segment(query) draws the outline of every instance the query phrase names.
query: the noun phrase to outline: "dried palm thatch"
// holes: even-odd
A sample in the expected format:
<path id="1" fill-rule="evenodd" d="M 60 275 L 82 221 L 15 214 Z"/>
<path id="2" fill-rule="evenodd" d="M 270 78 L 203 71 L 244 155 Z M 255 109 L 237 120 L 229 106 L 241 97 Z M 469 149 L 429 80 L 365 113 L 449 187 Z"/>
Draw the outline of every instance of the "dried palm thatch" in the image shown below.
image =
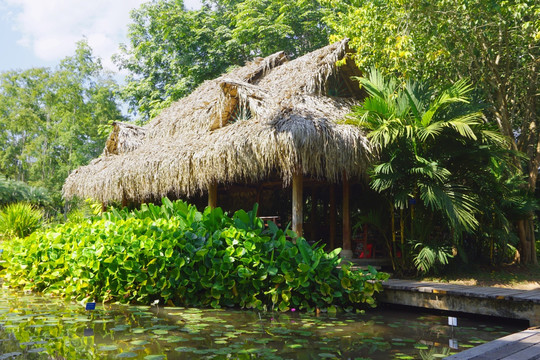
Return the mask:
<path id="1" fill-rule="evenodd" d="M 351 75 L 358 75 L 358 69 L 348 61 L 341 67 L 336 63 L 347 58 L 347 39 L 290 61 L 282 51 L 263 59 L 258 59 L 214 80 L 203 83 L 191 94 L 173 104 L 143 128 L 117 123 L 102 156 L 89 164 L 72 172 L 66 181 L 63 191 L 67 199 L 74 196 L 89 197 L 105 202 L 125 200 L 139 202 L 168 195 L 189 196 L 206 191 L 211 184 L 248 183 L 262 181 L 272 173 L 280 175 L 287 186 L 296 170 L 308 176 L 333 182 L 339 181 L 344 171 L 351 177 L 363 177 L 370 154 L 369 143 L 358 128 L 338 123 L 356 102 L 358 85 L 349 80 Z M 327 96 L 335 78 L 345 90 L 346 96 Z"/>
<path id="2" fill-rule="evenodd" d="M 132 124 L 128 124 L 120 122 L 114 122 L 112 125 L 113 129 L 106 143 L 104 150 L 101 156 L 106 156 L 123 154 L 134 150 L 142 144 L 146 136 L 146 130 L 143 128 Z"/>

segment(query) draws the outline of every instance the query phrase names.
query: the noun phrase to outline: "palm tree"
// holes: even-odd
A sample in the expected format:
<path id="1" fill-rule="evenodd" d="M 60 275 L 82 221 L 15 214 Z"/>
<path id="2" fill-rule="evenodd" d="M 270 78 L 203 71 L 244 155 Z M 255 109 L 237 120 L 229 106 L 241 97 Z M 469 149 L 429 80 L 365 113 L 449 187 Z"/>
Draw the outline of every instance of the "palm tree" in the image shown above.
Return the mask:
<path id="1" fill-rule="evenodd" d="M 504 140 L 497 131 L 491 130 L 482 120 L 482 113 L 470 105 L 471 84 L 464 80 L 458 81 L 445 89 L 438 91 L 416 82 L 401 82 L 396 78 L 386 77 L 372 68 L 367 77 L 357 78 L 369 96 L 356 108 L 347 121 L 368 130 L 368 136 L 379 155 L 379 162 L 371 169 L 371 187 L 389 200 L 391 217 L 397 207 L 400 211 L 400 234 L 402 253 L 405 254 L 405 209 L 411 206 L 409 236 L 413 239 L 422 232 L 414 230 L 414 203 L 418 202 L 424 210 L 439 215 L 456 240 L 464 232 L 471 232 L 479 225 L 476 218 L 477 204 L 476 195 L 466 186 L 467 180 L 459 177 L 464 163 L 456 164 L 456 153 L 463 157 L 463 150 L 490 144 L 502 144 Z M 395 227 L 392 219 L 392 237 L 395 249 Z"/>

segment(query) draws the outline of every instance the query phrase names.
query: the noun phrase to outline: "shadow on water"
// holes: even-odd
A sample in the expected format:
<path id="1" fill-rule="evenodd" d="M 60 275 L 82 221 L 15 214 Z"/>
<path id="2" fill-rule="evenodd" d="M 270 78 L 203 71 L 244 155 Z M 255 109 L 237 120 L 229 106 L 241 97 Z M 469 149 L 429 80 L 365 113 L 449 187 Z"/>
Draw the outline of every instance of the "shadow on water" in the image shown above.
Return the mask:
<path id="1" fill-rule="evenodd" d="M 296 312 L 282 313 L 261 313 L 249 311 L 161 307 L 149 306 L 98 305 L 94 311 L 86 311 L 83 306 L 48 297 L 12 292 L 4 289 L 0 291 L 0 359 L 112 359 L 127 358 L 151 360 L 164 359 L 325 359 L 438 359 L 523 329 L 515 324 L 503 325 L 492 319 L 478 319 L 458 318 L 458 327 L 448 326 L 448 316 L 391 309 L 376 309 L 364 314 L 315 315 Z"/>

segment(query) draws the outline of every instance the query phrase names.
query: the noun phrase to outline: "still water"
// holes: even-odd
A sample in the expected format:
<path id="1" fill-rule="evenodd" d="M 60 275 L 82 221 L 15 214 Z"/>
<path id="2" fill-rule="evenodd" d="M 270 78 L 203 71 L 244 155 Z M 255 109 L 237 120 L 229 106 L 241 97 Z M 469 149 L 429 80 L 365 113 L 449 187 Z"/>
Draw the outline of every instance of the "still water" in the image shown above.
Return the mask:
<path id="1" fill-rule="evenodd" d="M 165 359 L 396 359 L 437 359 L 521 330 L 517 325 L 505 325 L 500 321 L 457 318 L 457 327 L 448 326 L 448 317 L 423 313 L 378 309 L 362 314 L 317 315 L 297 312 L 279 313 L 262 313 L 250 311 L 220 310 L 150 306 L 98 305 L 94 311 L 88 311 L 80 304 L 69 303 L 55 298 L 19 293 L 2 288 L 0 292 L 0 359 L 65 359 L 69 360 L 130 358 L 150 360 Z"/>

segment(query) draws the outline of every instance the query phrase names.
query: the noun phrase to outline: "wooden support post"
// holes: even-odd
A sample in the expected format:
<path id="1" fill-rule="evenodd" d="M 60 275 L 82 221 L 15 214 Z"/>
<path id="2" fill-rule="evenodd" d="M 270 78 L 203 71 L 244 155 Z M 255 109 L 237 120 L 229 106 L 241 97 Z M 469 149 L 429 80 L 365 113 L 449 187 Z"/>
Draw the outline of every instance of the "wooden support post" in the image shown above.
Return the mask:
<path id="1" fill-rule="evenodd" d="M 319 240 L 318 239 L 317 228 L 318 223 L 317 214 L 317 205 L 318 201 L 317 194 L 317 190 L 316 186 L 312 186 L 311 191 L 311 201 L 310 222 L 310 240 L 315 241 Z"/>
<path id="2" fill-rule="evenodd" d="M 297 171 L 293 174 L 292 185 L 292 229 L 298 236 L 302 236 L 303 214 L 303 177 L 301 171 Z"/>
<path id="3" fill-rule="evenodd" d="M 208 206 L 212 208 L 216 208 L 217 206 L 217 184 L 218 183 L 214 182 L 209 186 L 208 191 Z"/>
<path id="4" fill-rule="evenodd" d="M 329 217 L 330 225 L 329 229 L 330 233 L 330 249 L 333 250 L 335 249 L 336 237 L 337 221 L 336 198 L 336 188 L 335 184 L 330 184 L 330 191 L 329 195 L 330 199 L 330 212 Z"/>
<path id="5" fill-rule="evenodd" d="M 343 241 L 341 257 L 351 259 L 353 255 L 351 243 L 351 232 L 350 211 L 349 207 L 350 199 L 350 190 L 349 181 L 346 173 L 344 170 L 343 175 L 343 215 L 342 213 L 343 221 Z"/>

